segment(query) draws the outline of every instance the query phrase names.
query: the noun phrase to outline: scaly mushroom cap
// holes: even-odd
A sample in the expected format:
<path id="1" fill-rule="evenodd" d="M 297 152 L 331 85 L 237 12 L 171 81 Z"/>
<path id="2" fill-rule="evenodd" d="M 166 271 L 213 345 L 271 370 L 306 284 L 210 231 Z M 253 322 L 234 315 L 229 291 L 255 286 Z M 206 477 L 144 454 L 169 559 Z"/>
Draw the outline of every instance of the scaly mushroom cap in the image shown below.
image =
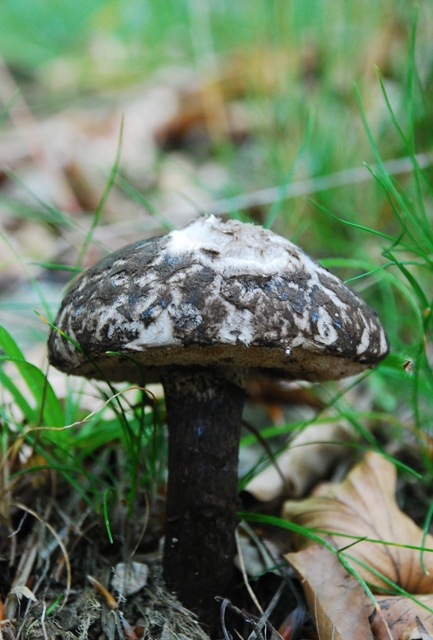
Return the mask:
<path id="1" fill-rule="evenodd" d="M 232 220 L 225 222 L 211 216 L 197 219 L 186 227 L 161 237 L 135 243 L 111 254 L 87 270 L 73 284 L 63 301 L 55 325 L 81 347 L 81 352 L 59 332 L 52 329 L 49 340 L 49 357 L 52 364 L 66 373 L 116 381 L 158 381 L 169 365 L 232 366 L 250 368 L 250 374 L 267 375 L 316 381 L 341 378 L 374 366 L 388 354 L 388 340 L 374 310 L 340 280 L 289 241 L 264 228 Z"/>

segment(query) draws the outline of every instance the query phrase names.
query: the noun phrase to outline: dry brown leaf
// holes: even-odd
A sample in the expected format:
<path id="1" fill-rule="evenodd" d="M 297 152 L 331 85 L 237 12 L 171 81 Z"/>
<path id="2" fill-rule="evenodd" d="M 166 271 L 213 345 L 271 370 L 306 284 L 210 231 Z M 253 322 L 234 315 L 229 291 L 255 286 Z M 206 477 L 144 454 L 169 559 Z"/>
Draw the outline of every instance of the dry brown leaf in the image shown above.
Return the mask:
<path id="1" fill-rule="evenodd" d="M 374 640 L 368 618 L 371 611 L 371 603 L 358 582 L 343 567 L 336 556 L 322 545 L 314 544 L 299 552 L 286 554 L 286 558 L 294 568 L 302 583 L 310 611 L 317 628 L 320 632 L 320 640 Z"/>
<path id="2" fill-rule="evenodd" d="M 290 553 L 285 556 L 295 570 L 302 583 L 309 608 L 322 640 L 341 638 L 353 640 L 398 640 L 433 640 L 433 613 L 424 607 L 433 607 L 433 595 L 419 596 L 416 601 L 404 596 L 376 596 L 380 609 L 379 610 L 366 594 L 358 581 L 346 571 L 335 554 L 319 544 L 314 544 L 299 552 Z"/>
<path id="3" fill-rule="evenodd" d="M 270 501 L 280 496 L 285 497 L 298 497 L 305 494 L 312 485 L 325 477 L 347 450 L 344 444 L 335 444 L 355 440 L 356 436 L 352 427 L 345 420 L 337 423 L 332 422 L 318 425 L 313 424 L 308 426 L 291 441 L 290 448 L 279 456 L 276 461 L 278 468 L 274 465 L 268 467 L 252 479 L 246 487 L 247 491 L 260 501 Z"/>
<path id="4" fill-rule="evenodd" d="M 355 541 L 337 534 L 341 534 L 370 539 L 354 543 L 347 552 L 351 557 L 371 567 L 391 581 L 412 594 L 424 594 L 433 593 L 433 537 L 428 534 L 423 545 L 430 550 L 424 553 L 423 559 L 427 574 L 421 567 L 420 550 L 382 544 L 368 540 L 384 541 L 398 545 L 421 546 L 423 532 L 407 515 L 400 510 L 395 500 L 396 472 L 394 465 L 375 452 L 369 452 L 360 464 L 353 468 L 343 483 L 336 485 L 321 485 L 313 497 L 298 502 L 290 501 L 286 502 L 283 508 L 283 517 L 305 527 L 320 529 L 334 532 L 331 539 L 333 544 L 340 550 Z M 368 581 L 377 587 L 390 587 L 387 583 L 363 567 L 356 565 L 357 570 Z M 296 536 L 295 543 L 299 549 L 309 544 L 307 538 Z"/>
<path id="5" fill-rule="evenodd" d="M 433 595 L 421 596 L 417 598 L 418 602 L 414 601 L 407 597 L 401 596 L 376 596 L 380 606 L 383 618 L 391 631 L 393 639 L 398 640 L 430 640 L 433 636 L 433 614 L 422 606 L 424 605 L 433 608 Z M 371 628 L 376 640 L 389 640 L 389 635 L 385 632 L 383 622 L 377 614 L 374 615 L 374 608 L 372 602 L 369 605 L 370 612 Z"/>
<path id="6" fill-rule="evenodd" d="M 147 584 L 149 569 L 146 564 L 139 562 L 130 562 L 128 563 L 117 563 L 114 569 L 114 573 L 111 582 L 111 586 L 123 597 L 132 595 L 138 592 Z"/>

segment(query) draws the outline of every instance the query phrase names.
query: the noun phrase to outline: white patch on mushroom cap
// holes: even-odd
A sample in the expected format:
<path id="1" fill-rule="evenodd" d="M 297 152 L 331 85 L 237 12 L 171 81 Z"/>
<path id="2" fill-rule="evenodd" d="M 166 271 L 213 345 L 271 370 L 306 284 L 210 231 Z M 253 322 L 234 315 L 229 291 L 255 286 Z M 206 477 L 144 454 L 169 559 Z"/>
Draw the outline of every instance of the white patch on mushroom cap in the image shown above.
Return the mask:
<path id="1" fill-rule="evenodd" d="M 332 319 L 328 312 L 321 308 L 318 312 L 319 316 L 317 320 L 317 328 L 320 334 L 315 336 L 316 341 L 323 344 L 328 345 L 332 344 L 336 342 L 338 338 L 338 334 L 332 324 Z"/>
<path id="2" fill-rule="evenodd" d="M 134 323 L 130 326 L 131 330 L 137 329 L 137 337 L 128 343 L 128 349 L 135 352 L 139 352 L 149 348 L 160 347 L 167 347 L 172 346 L 178 342 L 173 339 L 172 322 L 168 314 L 161 314 L 157 323 L 150 324 L 144 332 L 140 322 Z"/>
<path id="3" fill-rule="evenodd" d="M 296 269 L 307 256 L 294 244 L 270 231 L 251 224 L 246 224 L 232 220 L 225 222 L 213 216 L 198 219 L 183 229 L 172 231 L 169 235 L 169 240 L 166 246 L 168 253 L 174 256 L 179 256 L 195 252 L 200 252 L 201 258 L 205 263 L 212 264 L 217 260 L 221 270 L 232 275 L 243 273 L 254 275 L 262 275 L 283 273 L 287 266 Z M 259 228 L 261 233 L 256 233 Z M 315 268 L 311 267 L 312 273 Z"/>
<path id="4" fill-rule="evenodd" d="M 359 356 L 360 355 L 365 352 L 368 348 L 370 344 L 370 329 L 366 326 L 361 336 L 361 340 L 357 348 L 357 352 Z"/>
<path id="5" fill-rule="evenodd" d="M 111 277 L 111 283 L 115 286 L 121 286 L 127 282 L 127 276 L 125 272 L 121 272 L 116 274 Z"/>
<path id="6" fill-rule="evenodd" d="M 385 332 L 382 326 L 380 326 L 380 344 L 379 353 L 382 354 L 387 353 L 388 349 L 389 349 L 388 342 Z"/>
<path id="7" fill-rule="evenodd" d="M 254 338 L 251 328 L 252 324 L 251 312 L 245 309 L 244 310 L 235 312 L 235 313 L 228 315 L 227 321 L 220 334 L 223 343 L 232 344 L 240 343 L 249 346 Z"/>

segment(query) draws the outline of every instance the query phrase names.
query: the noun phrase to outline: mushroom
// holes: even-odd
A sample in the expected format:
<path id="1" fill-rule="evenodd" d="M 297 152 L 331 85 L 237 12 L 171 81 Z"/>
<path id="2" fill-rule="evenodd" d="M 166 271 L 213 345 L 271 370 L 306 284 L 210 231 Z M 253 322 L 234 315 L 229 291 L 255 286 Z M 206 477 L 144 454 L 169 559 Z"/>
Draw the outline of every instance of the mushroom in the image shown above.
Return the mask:
<path id="1" fill-rule="evenodd" d="M 237 461 L 246 376 L 324 381 L 349 376 L 373 367 L 388 354 L 388 340 L 374 310 L 337 278 L 292 243 L 267 229 L 233 220 L 225 222 L 212 216 L 199 218 L 182 229 L 173 231 L 165 236 L 137 242 L 113 253 L 83 273 L 72 285 L 61 306 L 49 339 L 49 362 L 66 373 L 100 379 L 145 383 L 161 381 L 165 392 L 169 441 L 164 577 L 168 588 L 176 593 L 183 604 L 198 614 L 200 620 L 216 633 L 217 615 L 215 596 L 226 594 L 232 575 L 237 499 Z"/>

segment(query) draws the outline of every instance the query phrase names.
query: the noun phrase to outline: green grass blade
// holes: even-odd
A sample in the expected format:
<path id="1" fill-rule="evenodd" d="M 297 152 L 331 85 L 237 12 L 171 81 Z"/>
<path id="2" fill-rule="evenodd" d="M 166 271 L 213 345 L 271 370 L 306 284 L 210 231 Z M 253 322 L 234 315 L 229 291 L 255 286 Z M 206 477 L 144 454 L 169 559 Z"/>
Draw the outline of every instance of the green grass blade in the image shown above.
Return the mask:
<path id="1" fill-rule="evenodd" d="M 124 119 L 122 118 L 118 142 L 115 159 L 112 167 L 103 193 L 92 220 L 91 226 L 85 237 L 74 267 L 80 267 L 85 254 L 93 236 L 94 231 L 99 222 L 104 207 L 110 192 L 115 182 L 115 179 L 119 168 L 123 134 Z"/>
<path id="2" fill-rule="evenodd" d="M 2 127 L 8 116 L 11 109 L 18 98 L 18 97 L 20 93 L 19 89 L 17 89 L 7 103 L 4 108 L 0 115 L 0 128 Z"/>
<path id="3" fill-rule="evenodd" d="M 39 261 L 34 261 L 27 263 L 30 265 L 38 266 L 49 270 L 66 271 L 70 272 L 74 274 L 82 272 L 84 270 L 80 267 L 76 267 L 68 265 L 65 265 L 57 263 L 51 263 Z"/>
<path id="4" fill-rule="evenodd" d="M 279 193 L 278 198 L 274 201 L 266 218 L 262 227 L 270 229 L 273 225 L 279 213 L 282 204 L 286 197 L 288 186 L 292 181 L 295 173 L 309 145 L 311 138 L 313 127 L 313 120 L 310 113 L 308 117 L 301 143 L 295 158 L 289 170 L 285 179 L 279 189 Z"/>
<path id="5" fill-rule="evenodd" d="M 119 173 L 116 177 L 116 183 L 124 192 L 124 193 L 130 197 L 141 206 L 147 210 L 149 214 L 157 220 L 161 225 L 164 228 L 168 231 L 174 230 L 176 227 L 158 211 L 157 207 L 154 206 L 146 196 L 134 187 L 124 178 Z"/>
<path id="6" fill-rule="evenodd" d="M 108 506 L 107 502 L 108 496 L 112 491 L 112 489 L 106 489 L 104 493 L 103 500 L 103 510 L 104 520 L 108 537 L 110 544 L 113 544 L 114 540 L 112 535 L 111 530 L 108 513 Z"/>
<path id="7" fill-rule="evenodd" d="M 39 417 L 39 412 L 32 408 L 30 404 L 8 375 L 7 376 L 1 367 L 1 359 L 0 362 L 0 383 L 3 388 L 9 391 L 16 404 L 22 412 L 27 423 L 32 424 L 37 424 Z M 10 422 L 9 421 L 3 411 L 3 416 L 6 422 Z"/>
<path id="8" fill-rule="evenodd" d="M 62 408 L 51 386 L 42 371 L 35 366 L 26 361 L 20 349 L 12 337 L 4 327 L 0 326 L 0 347 L 5 354 L 0 359 L 12 362 L 16 367 L 36 401 L 45 422 L 50 426 L 54 426 L 59 427 L 64 426 L 64 417 Z"/>
<path id="9" fill-rule="evenodd" d="M 393 241 L 396 239 L 390 235 L 373 228 L 362 225 L 359 223 L 352 222 L 338 216 L 324 206 L 320 204 L 309 198 L 307 199 L 310 203 L 320 211 L 326 214 L 344 225 L 358 229 L 388 240 Z"/>
<path id="10" fill-rule="evenodd" d="M 407 146 L 413 156 L 415 152 L 415 129 L 414 106 L 414 93 L 416 72 L 415 63 L 415 53 L 416 35 L 419 9 L 418 5 L 414 4 L 409 53 L 408 63 L 407 84 L 407 109 L 406 107 L 408 136 L 407 137 Z"/>
<path id="11" fill-rule="evenodd" d="M 0 356 L 0 361 L 5 361 L 13 363 L 19 371 L 22 377 L 35 399 L 39 408 L 39 415 L 47 426 L 58 427 L 64 426 L 64 417 L 62 408 L 55 394 L 44 373 L 34 365 L 26 361 L 2 356 Z"/>
<path id="12" fill-rule="evenodd" d="M 4 327 L 0 325 L 0 347 L 7 356 L 12 359 L 20 360 L 25 361 L 24 356 L 19 347 L 15 341 L 9 333 Z"/>
<path id="13" fill-rule="evenodd" d="M 42 211 L 30 207 L 24 203 L 19 202 L 14 204 L 16 209 L 25 213 L 23 217 L 41 221 L 41 219 L 47 223 L 56 225 L 60 227 L 67 227 L 81 233 L 79 226 L 71 215 L 66 214 L 56 207 L 48 203 L 32 191 L 32 189 L 21 179 L 19 175 L 9 168 L 5 168 L 5 173 L 12 181 L 19 185 L 28 196 L 42 208 Z M 5 199 L 8 206 L 13 206 L 13 200 Z"/>
<path id="14" fill-rule="evenodd" d="M 426 310 L 429 306 L 429 302 L 420 285 L 416 279 L 411 273 L 404 265 L 404 264 L 397 259 L 394 254 L 389 251 L 385 251 L 384 256 L 392 260 L 406 278 L 410 284 L 420 303 L 422 310 Z"/>
<path id="15" fill-rule="evenodd" d="M 22 258 L 16 251 L 13 245 L 4 234 L 0 230 L 0 238 L 2 238 L 9 248 L 15 257 L 22 268 L 28 279 L 31 284 L 38 295 L 41 303 L 48 318 L 52 317 L 51 316 L 51 308 L 38 282 L 32 275 L 27 268 L 27 266 Z"/>

